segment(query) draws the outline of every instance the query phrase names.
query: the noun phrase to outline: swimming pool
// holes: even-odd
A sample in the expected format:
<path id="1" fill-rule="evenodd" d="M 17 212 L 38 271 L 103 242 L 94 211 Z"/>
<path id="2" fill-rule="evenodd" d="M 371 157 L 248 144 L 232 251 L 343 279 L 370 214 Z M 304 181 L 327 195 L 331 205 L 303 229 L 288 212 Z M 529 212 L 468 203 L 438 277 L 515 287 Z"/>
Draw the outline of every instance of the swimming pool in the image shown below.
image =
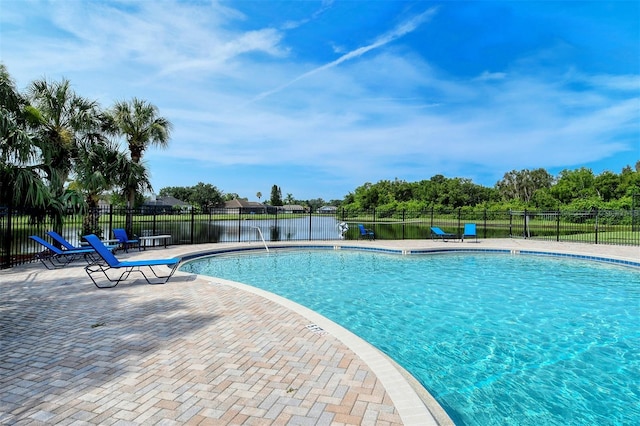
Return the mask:
<path id="1" fill-rule="evenodd" d="M 246 283 L 275 293 L 313 309 L 363 338 L 389 355 L 416 377 L 444 408 L 456 424 L 474 425 L 509 424 L 640 424 L 640 271 L 632 268 L 568 259 L 481 253 L 405 256 L 346 250 L 295 250 L 256 254 L 204 258 L 185 264 L 182 270 Z"/>

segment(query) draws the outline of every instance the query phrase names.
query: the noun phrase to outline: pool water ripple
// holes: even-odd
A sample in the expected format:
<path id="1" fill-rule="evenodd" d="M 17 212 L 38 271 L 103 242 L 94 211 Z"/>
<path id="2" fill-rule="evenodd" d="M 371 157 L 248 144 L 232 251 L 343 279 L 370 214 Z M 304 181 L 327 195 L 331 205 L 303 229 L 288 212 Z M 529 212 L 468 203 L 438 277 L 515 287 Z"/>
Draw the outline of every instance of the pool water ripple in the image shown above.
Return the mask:
<path id="1" fill-rule="evenodd" d="M 243 282 L 278 294 L 313 309 L 365 339 L 392 357 L 416 377 L 442 405 L 456 424 L 469 425 L 640 424 L 640 270 L 571 259 L 491 254 L 449 254 L 404 256 L 366 252 L 325 250 L 274 252 L 268 255 L 219 256 L 197 260 L 182 266 L 183 270 Z"/>

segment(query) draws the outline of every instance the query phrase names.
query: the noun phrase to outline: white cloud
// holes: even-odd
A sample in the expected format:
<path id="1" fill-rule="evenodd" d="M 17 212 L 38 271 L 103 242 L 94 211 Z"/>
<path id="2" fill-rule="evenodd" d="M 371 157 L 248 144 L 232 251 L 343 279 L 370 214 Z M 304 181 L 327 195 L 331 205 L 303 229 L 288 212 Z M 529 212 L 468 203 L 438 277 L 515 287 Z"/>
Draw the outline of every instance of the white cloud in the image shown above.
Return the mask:
<path id="1" fill-rule="evenodd" d="M 640 75 L 620 75 L 616 76 L 610 75 L 596 75 L 592 76 L 584 76 L 584 81 L 592 85 L 596 88 L 635 92 L 636 94 L 640 92 Z"/>
<path id="2" fill-rule="evenodd" d="M 371 51 L 382 47 L 414 31 L 422 24 L 431 18 L 436 12 L 438 8 L 431 8 L 402 22 L 391 30 L 383 34 L 370 44 L 357 48 L 346 53 L 335 60 L 312 69 L 288 81 L 273 89 L 261 93 L 250 101 L 253 102 L 260 100 L 277 93 L 285 89 L 300 80 L 308 78 L 318 73 L 340 65 L 344 62 L 358 58 Z"/>
<path id="3" fill-rule="evenodd" d="M 482 81 L 497 80 L 502 80 L 506 78 L 507 74 L 503 72 L 494 72 L 484 71 L 480 76 L 475 79 Z"/>
<path id="4" fill-rule="evenodd" d="M 291 20 L 286 21 L 282 26 L 282 30 L 288 30 L 295 29 L 299 27 L 309 23 L 316 19 L 317 19 L 333 6 L 335 0 L 323 0 L 319 9 L 312 13 L 311 16 L 301 19 L 297 21 Z"/>

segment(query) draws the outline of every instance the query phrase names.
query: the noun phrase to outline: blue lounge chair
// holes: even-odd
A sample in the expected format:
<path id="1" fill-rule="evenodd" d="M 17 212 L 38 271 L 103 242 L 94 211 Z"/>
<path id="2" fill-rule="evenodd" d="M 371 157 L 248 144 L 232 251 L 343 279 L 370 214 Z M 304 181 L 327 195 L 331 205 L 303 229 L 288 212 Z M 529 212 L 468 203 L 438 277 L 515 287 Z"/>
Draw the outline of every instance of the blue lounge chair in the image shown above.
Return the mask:
<path id="1" fill-rule="evenodd" d="M 461 239 L 463 242 L 465 237 L 475 237 L 476 242 L 478 241 L 477 238 L 477 233 L 476 224 L 474 223 L 469 223 L 465 224 L 463 233 L 461 237 Z"/>
<path id="2" fill-rule="evenodd" d="M 443 230 L 438 227 L 431 227 L 431 238 L 434 239 L 438 239 L 438 238 L 445 242 L 449 239 L 457 239 L 458 237 L 457 235 L 444 232 Z"/>
<path id="3" fill-rule="evenodd" d="M 85 267 L 85 270 L 97 288 L 111 288 L 116 286 L 122 281 L 127 279 L 132 272 L 140 272 L 149 284 L 164 284 L 170 279 L 176 270 L 181 260 L 180 258 L 157 259 L 152 260 L 122 261 L 118 260 L 104 245 L 97 236 L 92 234 L 82 237 L 86 240 L 102 259 L 102 261 L 92 263 Z M 99 285 L 93 275 L 103 273 L 108 281 L 116 284 L 108 285 Z M 164 266 L 170 268 L 169 275 L 159 275 L 154 268 Z M 144 273 L 143 268 L 147 268 L 152 273 L 154 277 L 149 277 Z M 111 276 L 107 272 L 111 270 L 119 270 L 115 276 Z M 159 281 L 155 282 L 150 281 L 155 277 Z"/>
<path id="4" fill-rule="evenodd" d="M 54 240 L 67 250 L 90 249 L 90 250 L 95 251 L 95 250 L 89 247 L 77 247 L 73 245 L 67 240 L 55 231 L 48 231 L 47 234 Z M 107 248 L 114 251 L 118 246 L 116 245 L 108 245 Z"/>
<path id="5" fill-rule="evenodd" d="M 36 259 L 40 260 L 47 269 L 55 269 L 63 267 L 81 258 L 83 258 L 89 263 L 95 260 L 96 251 L 91 248 L 78 248 L 63 250 L 51 244 L 47 241 L 37 236 L 33 235 L 28 237 L 45 247 L 47 250 L 36 254 Z"/>
<path id="6" fill-rule="evenodd" d="M 359 224 L 360 237 L 361 239 L 365 238 L 371 240 L 375 239 L 375 235 L 373 230 L 367 229 L 365 228 L 363 224 Z"/>
<path id="7" fill-rule="evenodd" d="M 140 245 L 140 241 L 136 238 L 130 240 L 125 229 L 117 228 L 112 230 L 115 238 L 119 241 L 123 248 L 126 253 L 130 245 L 137 245 L 139 250 L 141 249 Z"/>

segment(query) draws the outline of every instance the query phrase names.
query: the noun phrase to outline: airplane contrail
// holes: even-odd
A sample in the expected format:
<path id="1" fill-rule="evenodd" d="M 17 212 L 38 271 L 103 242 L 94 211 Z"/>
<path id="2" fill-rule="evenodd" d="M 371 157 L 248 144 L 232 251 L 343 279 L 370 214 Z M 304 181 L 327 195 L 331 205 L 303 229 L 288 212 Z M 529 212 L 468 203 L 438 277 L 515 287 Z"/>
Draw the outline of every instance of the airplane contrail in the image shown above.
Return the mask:
<path id="1" fill-rule="evenodd" d="M 246 103 L 245 106 L 263 99 L 276 93 L 286 88 L 299 81 L 317 73 L 331 68 L 351 59 L 356 58 L 370 51 L 385 45 L 400 38 L 416 29 L 423 23 L 429 19 L 437 12 L 437 8 L 434 7 L 400 24 L 392 30 L 380 36 L 371 44 L 353 50 L 345 54 L 333 61 L 304 73 L 293 79 L 271 90 L 263 92 L 258 95 Z"/>

